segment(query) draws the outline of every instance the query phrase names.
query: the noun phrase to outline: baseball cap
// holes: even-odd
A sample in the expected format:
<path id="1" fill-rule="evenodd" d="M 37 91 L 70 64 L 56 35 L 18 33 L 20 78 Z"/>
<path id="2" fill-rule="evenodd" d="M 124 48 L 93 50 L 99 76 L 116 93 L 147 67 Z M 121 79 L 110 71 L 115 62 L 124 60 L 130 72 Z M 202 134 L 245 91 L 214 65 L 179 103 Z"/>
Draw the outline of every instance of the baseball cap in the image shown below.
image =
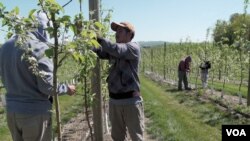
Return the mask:
<path id="1" fill-rule="evenodd" d="M 111 24 L 111 28 L 113 31 L 117 31 L 118 26 L 119 27 L 123 27 L 126 28 L 132 32 L 135 33 L 135 29 L 133 25 L 131 23 L 127 22 L 119 22 L 121 23 L 112 22 Z"/>

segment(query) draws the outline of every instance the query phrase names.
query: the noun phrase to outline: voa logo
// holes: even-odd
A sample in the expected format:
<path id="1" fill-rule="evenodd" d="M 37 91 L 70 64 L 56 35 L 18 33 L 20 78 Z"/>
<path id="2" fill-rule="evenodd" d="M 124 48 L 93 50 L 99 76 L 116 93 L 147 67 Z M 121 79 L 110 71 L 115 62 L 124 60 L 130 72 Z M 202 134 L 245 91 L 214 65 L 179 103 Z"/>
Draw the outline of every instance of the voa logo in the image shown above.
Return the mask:
<path id="1" fill-rule="evenodd" d="M 226 131 L 228 136 L 234 135 L 232 136 L 246 136 L 246 133 L 244 129 L 238 130 L 240 129 L 226 129 Z"/>

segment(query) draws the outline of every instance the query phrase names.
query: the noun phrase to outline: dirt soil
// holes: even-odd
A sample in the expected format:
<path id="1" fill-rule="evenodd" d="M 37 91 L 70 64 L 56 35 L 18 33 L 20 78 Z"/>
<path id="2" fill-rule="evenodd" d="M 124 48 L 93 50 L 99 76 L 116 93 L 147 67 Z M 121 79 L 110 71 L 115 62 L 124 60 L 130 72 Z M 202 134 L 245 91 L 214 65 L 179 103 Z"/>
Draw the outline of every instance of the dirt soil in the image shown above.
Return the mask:
<path id="1" fill-rule="evenodd" d="M 86 119 L 83 113 L 79 113 L 76 117 L 73 118 L 63 126 L 63 138 L 62 136 L 63 141 L 91 141 L 90 134 L 87 122 L 85 119 Z M 147 141 L 157 141 L 156 139 L 152 139 L 150 135 L 145 131 L 144 134 L 144 140 Z M 104 133 L 104 141 L 112 141 L 110 133 Z M 148 118 L 145 117 L 145 125 L 147 128 L 147 123 L 149 123 L 150 122 Z M 127 141 L 131 141 L 129 138 L 129 134 L 128 137 Z"/>
<path id="2" fill-rule="evenodd" d="M 63 126 L 63 132 L 62 137 L 63 141 L 83 141 L 88 140 L 89 136 L 89 130 L 87 125 L 87 121 L 85 120 L 85 116 L 81 113 L 80 112 L 77 116 L 71 119 Z"/>

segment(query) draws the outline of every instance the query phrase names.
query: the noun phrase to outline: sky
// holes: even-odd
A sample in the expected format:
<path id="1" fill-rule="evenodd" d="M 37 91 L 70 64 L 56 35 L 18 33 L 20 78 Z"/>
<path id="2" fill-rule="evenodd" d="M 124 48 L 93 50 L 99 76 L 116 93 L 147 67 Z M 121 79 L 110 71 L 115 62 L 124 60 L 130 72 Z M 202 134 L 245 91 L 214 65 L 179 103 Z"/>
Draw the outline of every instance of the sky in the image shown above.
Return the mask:
<path id="1" fill-rule="evenodd" d="M 243 13 L 244 4 L 244 0 L 100 0 L 104 9 L 113 9 L 112 17 L 111 21 L 120 22 L 127 21 L 133 24 L 135 28 L 135 36 L 134 41 L 159 41 L 176 42 L 189 40 L 193 42 L 200 42 L 206 40 L 207 29 L 213 29 L 217 20 L 224 20 L 228 21 L 230 17 L 233 13 Z M 20 10 L 20 14 L 26 17 L 31 9 L 37 8 L 37 0 L 0 0 L 4 4 L 8 10 L 12 9 L 16 6 L 18 6 Z M 65 14 L 73 16 L 79 12 L 79 5 L 78 0 L 73 0 L 65 9 Z M 88 0 L 83 0 L 84 17 L 88 19 Z M 0 30 L 0 42 L 3 42 L 5 34 Z M 63 4 L 67 3 L 70 0 L 57 0 L 58 3 Z"/>

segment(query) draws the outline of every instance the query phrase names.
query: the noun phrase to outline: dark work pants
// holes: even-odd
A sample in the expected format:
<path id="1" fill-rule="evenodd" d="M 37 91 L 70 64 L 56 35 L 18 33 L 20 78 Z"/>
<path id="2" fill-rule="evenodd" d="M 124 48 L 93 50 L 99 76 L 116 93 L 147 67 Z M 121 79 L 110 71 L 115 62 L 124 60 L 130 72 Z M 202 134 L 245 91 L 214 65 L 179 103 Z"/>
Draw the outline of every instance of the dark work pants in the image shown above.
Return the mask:
<path id="1" fill-rule="evenodd" d="M 132 141 L 143 141 L 144 121 L 144 110 L 142 102 L 132 105 L 116 105 L 110 102 L 109 105 L 109 113 L 111 124 L 111 136 L 114 141 L 123 141 L 127 140 L 126 137 L 126 131 L 128 130 L 129 133 Z"/>
<path id="2" fill-rule="evenodd" d="M 184 84 L 184 88 L 187 89 L 188 87 L 187 73 L 186 71 L 178 71 L 178 79 L 179 77 L 178 85 L 178 89 L 181 90 L 182 88 L 182 81 Z"/>
<path id="3" fill-rule="evenodd" d="M 12 136 L 13 141 L 51 141 L 52 139 L 52 129 L 51 118 L 51 114 L 32 115 L 28 114 L 20 114 L 9 112 L 7 112 L 7 120 L 8 126 Z"/>

